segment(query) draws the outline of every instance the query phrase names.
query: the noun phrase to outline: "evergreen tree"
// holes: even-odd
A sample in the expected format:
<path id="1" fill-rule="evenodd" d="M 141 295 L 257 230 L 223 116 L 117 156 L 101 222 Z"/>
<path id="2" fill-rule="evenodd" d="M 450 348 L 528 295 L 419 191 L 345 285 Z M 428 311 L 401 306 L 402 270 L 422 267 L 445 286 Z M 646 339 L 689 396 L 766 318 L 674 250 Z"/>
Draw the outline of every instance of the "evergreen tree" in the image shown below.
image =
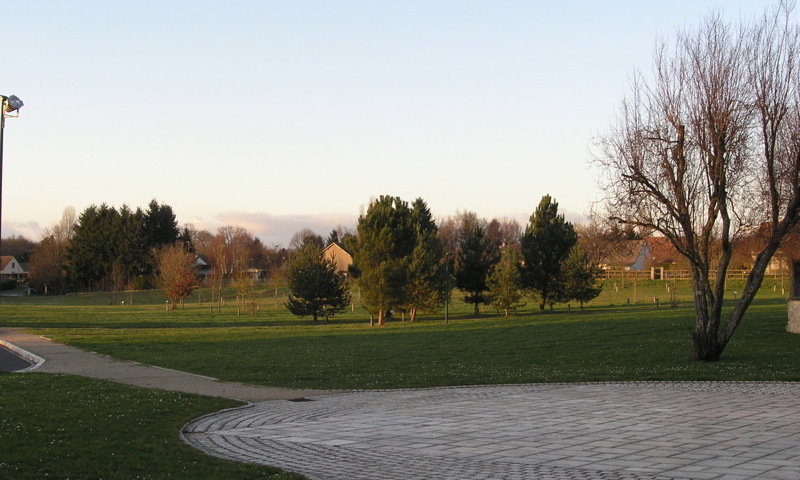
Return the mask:
<path id="1" fill-rule="evenodd" d="M 99 287 L 101 280 L 110 273 L 115 257 L 115 235 L 118 213 L 115 209 L 103 204 L 99 207 L 92 205 L 81 213 L 75 226 L 73 235 L 69 241 L 66 251 L 66 264 L 68 279 L 76 286 L 94 288 Z"/>
<path id="2" fill-rule="evenodd" d="M 144 238 L 144 243 L 146 247 L 146 251 L 166 245 L 174 244 L 179 239 L 180 233 L 175 215 L 170 205 L 160 204 L 154 199 L 149 203 L 147 211 L 142 215 L 142 234 Z"/>
<path id="3" fill-rule="evenodd" d="M 358 235 L 357 241 L 350 242 L 353 253 L 355 270 L 359 272 L 359 285 L 364 305 L 370 314 L 378 316 L 378 326 L 382 326 L 390 309 L 406 305 L 406 285 L 408 278 L 408 263 L 414 249 L 416 234 L 411 218 L 411 210 L 406 202 L 397 197 L 383 195 L 371 202 L 365 215 L 360 216 L 357 229 Z"/>
<path id="4" fill-rule="evenodd" d="M 66 248 L 66 267 L 68 279 L 75 285 L 80 287 L 116 289 L 122 288 L 135 278 L 150 278 L 154 270 L 155 260 L 152 252 L 158 247 L 175 244 L 179 233 L 172 209 L 168 206 L 152 201 L 147 214 L 138 208 L 134 211 L 125 204 L 118 210 L 103 203 L 100 207 L 93 205 L 87 208 L 79 217 Z"/>
<path id="5" fill-rule="evenodd" d="M 140 208 L 133 212 L 127 205 L 123 205 L 118 211 L 114 220 L 112 259 L 111 270 L 107 273 L 109 280 L 105 282 L 113 290 L 119 290 L 133 278 L 150 276 L 153 271 L 155 262 L 152 256 L 152 250 L 146 242 L 143 229 L 143 223 L 145 216 Z"/>
<path id="6" fill-rule="evenodd" d="M 563 293 L 564 301 L 575 300 L 579 302 L 582 310 L 585 303 L 597 297 L 602 292 L 602 285 L 597 285 L 597 280 L 601 272 L 599 268 L 591 262 L 589 255 L 578 243 L 571 250 L 569 255 L 563 265 Z"/>
<path id="7" fill-rule="evenodd" d="M 464 298 L 465 302 L 474 304 L 474 314 L 479 315 L 479 305 L 488 303 L 489 299 L 484 293 L 488 290 L 487 279 L 500 258 L 496 248 L 485 234 L 483 227 L 475 226 L 471 231 L 467 232 L 460 242 L 455 271 L 456 287 L 468 293 Z"/>
<path id="8" fill-rule="evenodd" d="M 571 223 L 565 221 L 564 216 L 558 214 L 558 204 L 549 195 L 545 195 L 534 213 L 530 218 L 530 223 L 527 227 L 521 242 L 523 259 L 524 257 L 523 280 L 526 287 L 531 289 L 539 298 L 539 309 L 544 310 L 544 306 L 558 300 L 563 281 L 562 272 L 562 265 L 577 241 L 577 235 Z"/>
<path id="9" fill-rule="evenodd" d="M 447 285 L 446 276 L 446 270 L 442 261 L 444 254 L 444 249 L 441 241 L 437 235 L 438 230 L 429 209 L 423 199 L 418 198 L 412 203 L 411 219 L 415 232 L 415 242 L 408 266 L 408 271 L 406 289 L 406 307 L 410 314 L 410 320 L 415 321 L 418 309 L 426 311 L 437 311 L 443 303 Z"/>
<path id="10" fill-rule="evenodd" d="M 286 306 L 295 316 L 311 316 L 315 322 L 319 316 L 324 316 L 326 321 L 330 318 L 346 309 L 351 300 L 348 283 L 346 277 L 338 273 L 335 264 L 322 258 L 321 251 L 314 242 L 309 242 L 302 247 L 286 265 L 286 276 L 290 292 L 289 298 Z"/>
<path id="11" fill-rule="evenodd" d="M 503 249 L 501 258 L 495 269 L 489 276 L 487 283 L 491 304 L 497 308 L 504 311 L 505 316 L 509 316 L 509 312 L 525 305 L 519 301 L 524 297 L 520 267 L 523 258 L 515 246 L 507 246 Z"/>

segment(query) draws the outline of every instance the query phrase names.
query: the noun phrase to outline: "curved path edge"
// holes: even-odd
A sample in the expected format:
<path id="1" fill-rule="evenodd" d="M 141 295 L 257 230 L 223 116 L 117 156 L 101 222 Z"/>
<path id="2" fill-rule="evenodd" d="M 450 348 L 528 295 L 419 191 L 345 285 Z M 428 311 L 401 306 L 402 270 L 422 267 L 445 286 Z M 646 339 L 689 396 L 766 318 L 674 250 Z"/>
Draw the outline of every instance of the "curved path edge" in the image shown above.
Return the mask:
<path id="1" fill-rule="evenodd" d="M 130 361 L 119 360 L 93 352 L 89 352 L 53 341 L 44 337 L 27 333 L 20 328 L 0 327 L 0 342 L 32 361 L 33 365 L 22 372 L 36 371 L 46 373 L 57 373 L 70 374 L 100 379 L 147 388 L 151 388 L 227 398 L 252 403 L 256 403 L 271 400 L 296 400 L 308 397 L 328 394 L 334 392 L 318 390 L 302 390 L 266 387 L 221 381 L 214 378 Z"/>
<path id="2" fill-rule="evenodd" d="M 309 398 L 302 402 L 269 402 L 208 414 L 184 425 L 183 439 L 206 453 L 223 458 L 266 465 L 300 473 L 312 480 L 428 480 L 497 480 L 561 479 L 570 480 L 742 480 L 746 479 L 791 480 L 800 478 L 800 384 L 785 382 L 624 382 L 610 383 L 509 385 L 355 392 Z"/>

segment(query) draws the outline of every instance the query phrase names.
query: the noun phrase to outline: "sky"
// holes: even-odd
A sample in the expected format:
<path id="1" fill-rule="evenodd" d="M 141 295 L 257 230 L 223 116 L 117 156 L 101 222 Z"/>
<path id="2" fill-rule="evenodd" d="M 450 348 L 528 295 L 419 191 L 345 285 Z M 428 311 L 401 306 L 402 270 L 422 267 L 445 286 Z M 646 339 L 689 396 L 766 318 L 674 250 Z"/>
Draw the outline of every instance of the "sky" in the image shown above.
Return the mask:
<path id="1" fill-rule="evenodd" d="M 2 236 L 21 235 L 39 241 L 42 231 L 58 222 L 66 206 L 81 212 L 91 205 L 145 207 L 153 199 L 172 207 L 179 223 L 214 232 L 223 225 L 243 226 L 268 245 L 287 245 L 294 232 L 308 227 L 324 237 L 338 225 L 353 229 L 372 198 L 390 194 L 410 202 L 421 196 L 438 219 L 468 210 L 486 218 L 516 218 L 523 227 L 543 195 L 552 195 L 567 218 L 578 222 L 602 196 L 591 161 L 593 140 L 608 129 L 635 69 L 649 71 L 656 41 L 693 26 L 714 8 L 733 20 L 758 16 L 776 2 L 759 0 L 429 1 L 206 1 L 34 1 L 0 0 L 3 13 L 3 66 L 0 70 L 0 95 L 17 95 L 25 104 L 18 118 L 7 119 L 4 131 Z"/>

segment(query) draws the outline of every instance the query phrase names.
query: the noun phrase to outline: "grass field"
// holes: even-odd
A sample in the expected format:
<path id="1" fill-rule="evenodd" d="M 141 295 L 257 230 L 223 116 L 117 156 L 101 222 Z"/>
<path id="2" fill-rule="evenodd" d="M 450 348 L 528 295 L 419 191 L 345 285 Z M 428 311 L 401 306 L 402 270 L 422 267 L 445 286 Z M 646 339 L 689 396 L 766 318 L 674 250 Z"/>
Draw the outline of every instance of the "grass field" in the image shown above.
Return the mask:
<path id="1" fill-rule="evenodd" d="M 182 309 L 166 311 L 160 292 L 73 295 L 58 297 L 0 297 L 1 325 L 22 327 L 78 347 L 122 358 L 247 383 L 298 388 L 345 389 L 423 387 L 454 385 L 542 382 L 684 380 L 753 380 L 800 381 L 800 336 L 786 333 L 786 302 L 781 279 L 768 279 L 720 362 L 690 362 L 693 319 L 688 281 L 669 282 L 608 280 L 603 294 L 581 311 L 575 306 L 556 306 L 552 312 L 537 312 L 533 301 L 507 319 L 489 308 L 478 318 L 471 318 L 471 307 L 454 297 L 447 325 L 442 311 L 411 324 L 396 318 L 383 328 L 369 327 L 368 315 L 358 307 L 326 323 L 295 318 L 282 307 L 285 291 L 264 290 L 257 316 L 241 312 L 231 291 L 219 313 L 206 294 L 190 299 Z M 228 401 L 141 389 L 67 376 L 0 374 L 0 478 L 86 478 L 103 471 L 103 478 L 298 478 L 270 470 L 220 462 L 188 449 L 178 438 L 179 427 L 190 418 L 234 404 Z M 729 281 L 729 296 L 741 288 L 741 280 Z M 149 425 L 143 418 L 156 418 Z"/>

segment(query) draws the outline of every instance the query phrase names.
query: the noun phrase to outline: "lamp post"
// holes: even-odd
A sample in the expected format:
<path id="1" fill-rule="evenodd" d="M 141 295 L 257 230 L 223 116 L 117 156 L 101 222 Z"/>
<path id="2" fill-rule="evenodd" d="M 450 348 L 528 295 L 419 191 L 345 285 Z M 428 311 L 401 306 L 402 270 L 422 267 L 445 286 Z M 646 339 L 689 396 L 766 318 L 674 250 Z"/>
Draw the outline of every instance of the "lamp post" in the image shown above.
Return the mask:
<path id="1" fill-rule="evenodd" d="M 2 222 L 2 181 L 3 159 L 3 135 L 5 123 L 5 118 L 18 116 L 19 109 L 23 106 L 23 102 L 19 98 L 14 95 L 8 96 L 0 95 L 0 99 L 2 102 L 2 112 L 0 112 L 0 227 Z M 0 229 L 0 245 L 2 241 L 2 232 Z M 18 114 L 13 115 L 14 111 Z"/>
<path id="2" fill-rule="evenodd" d="M 447 252 L 445 256 L 445 264 L 446 280 L 445 303 L 445 324 L 448 324 L 449 316 L 449 299 L 451 291 L 450 288 L 450 276 L 449 267 L 450 259 L 452 255 L 450 252 Z"/>

